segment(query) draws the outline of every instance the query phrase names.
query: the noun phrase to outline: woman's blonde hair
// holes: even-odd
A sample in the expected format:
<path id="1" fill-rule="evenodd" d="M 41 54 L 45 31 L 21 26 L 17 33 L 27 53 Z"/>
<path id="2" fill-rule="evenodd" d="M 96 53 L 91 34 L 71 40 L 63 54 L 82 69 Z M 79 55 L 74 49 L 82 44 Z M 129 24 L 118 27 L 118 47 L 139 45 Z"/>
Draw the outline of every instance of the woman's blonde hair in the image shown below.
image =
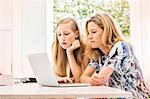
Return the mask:
<path id="1" fill-rule="evenodd" d="M 66 71 L 67 61 L 68 61 L 65 49 L 62 48 L 58 41 L 58 38 L 56 33 L 55 35 L 55 39 L 52 46 L 53 50 L 53 62 L 55 66 L 54 69 L 55 69 L 55 73 L 60 76 L 63 77 L 63 76 L 67 76 Z M 81 66 L 81 62 L 83 53 L 84 46 L 80 36 L 80 34 L 78 26 L 75 20 L 71 18 L 67 18 L 60 20 L 58 23 L 56 28 L 61 24 L 71 23 L 70 24 L 74 33 L 78 33 L 77 36 L 78 34 L 78 38 L 80 42 L 80 48 L 78 48 L 73 51 L 74 55 L 74 56 L 76 60 L 79 65 L 80 66 Z"/>
<path id="2" fill-rule="evenodd" d="M 93 16 L 88 20 L 87 19 L 86 26 L 86 36 L 88 36 L 88 24 L 91 22 L 93 22 L 99 26 L 103 31 L 101 39 L 102 43 L 106 48 L 110 50 L 115 43 L 121 40 L 122 40 L 122 36 L 121 33 L 114 20 L 111 16 L 105 13 L 97 13 L 97 14 Z M 92 59 L 97 61 L 99 57 L 103 54 L 101 50 L 100 52 L 100 49 L 92 49 L 91 45 L 88 43 L 88 39 L 87 41 L 87 45 L 85 49 L 85 57 L 89 59 Z M 88 60 L 84 58 L 84 62 L 86 60 Z"/>

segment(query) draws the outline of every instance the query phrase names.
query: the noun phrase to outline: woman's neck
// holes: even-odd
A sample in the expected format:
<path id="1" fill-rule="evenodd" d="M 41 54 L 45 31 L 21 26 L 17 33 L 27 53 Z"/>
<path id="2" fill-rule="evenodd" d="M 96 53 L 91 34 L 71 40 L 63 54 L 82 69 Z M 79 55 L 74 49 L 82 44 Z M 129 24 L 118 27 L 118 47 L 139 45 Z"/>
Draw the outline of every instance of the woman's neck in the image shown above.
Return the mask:
<path id="1" fill-rule="evenodd" d="M 102 45 L 98 48 L 103 52 L 103 54 L 107 55 L 109 52 L 109 48 L 106 47 Z"/>

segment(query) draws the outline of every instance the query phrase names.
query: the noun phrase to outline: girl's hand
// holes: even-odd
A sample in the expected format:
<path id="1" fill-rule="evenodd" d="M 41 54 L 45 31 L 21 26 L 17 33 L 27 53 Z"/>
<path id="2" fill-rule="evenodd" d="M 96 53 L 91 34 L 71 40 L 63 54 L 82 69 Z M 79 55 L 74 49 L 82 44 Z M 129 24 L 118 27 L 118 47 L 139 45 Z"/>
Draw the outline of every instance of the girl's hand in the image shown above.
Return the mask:
<path id="1" fill-rule="evenodd" d="M 73 83 L 73 78 L 65 77 L 58 77 L 57 79 L 59 83 Z"/>
<path id="2" fill-rule="evenodd" d="M 67 47 L 67 52 L 70 52 L 80 47 L 80 43 L 79 38 L 77 41 L 76 39 L 68 49 Z"/>

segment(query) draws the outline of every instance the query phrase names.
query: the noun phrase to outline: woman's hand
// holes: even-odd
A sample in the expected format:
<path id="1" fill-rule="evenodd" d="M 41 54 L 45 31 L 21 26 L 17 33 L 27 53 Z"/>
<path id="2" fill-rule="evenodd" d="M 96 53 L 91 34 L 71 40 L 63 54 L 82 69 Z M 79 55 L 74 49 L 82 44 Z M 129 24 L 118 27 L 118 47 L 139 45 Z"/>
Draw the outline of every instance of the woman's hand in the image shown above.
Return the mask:
<path id="1" fill-rule="evenodd" d="M 91 77 L 89 83 L 90 81 L 90 84 L 94 86 L 105 85 L 106 81 L 106 77 L 103 75 L 99 75 L 101 74 L 94 73 Z"/>
<path id="2" fill-rule="evenodd" d="M 57 79 L 59 83 L 73 83 L 74 79 L 73 78 L 65 77 L 58 77 Z"/>
<path id="3" fill-rule="evenodd" d="M 67 52 L 71 52 L 76 49 L 80 47 L 80 41 L 79 40 L 75 40 L 69 48 L 67 48 Z"/>
<path id="4" fill-rule="evenodd" d="M 113 69 L 109 67 L 103 67 L 99 73 L 97 73 L 99 74 L 95 73 L 91 76 L 91 80 L 90 81 L 91 85 L 96 85 L 94 86 L 101 85 L 105 85 L 107 80 L 108 80 L 112 73 L 113 73 Z"/>

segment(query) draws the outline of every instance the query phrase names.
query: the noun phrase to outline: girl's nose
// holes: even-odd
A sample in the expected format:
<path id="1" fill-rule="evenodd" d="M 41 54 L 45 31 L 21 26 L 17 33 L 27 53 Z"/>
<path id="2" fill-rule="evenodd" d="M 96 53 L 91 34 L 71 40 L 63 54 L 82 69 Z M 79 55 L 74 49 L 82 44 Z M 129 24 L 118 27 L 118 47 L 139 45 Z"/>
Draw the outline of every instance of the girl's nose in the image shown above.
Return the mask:
<path id="1" fill-rule="evenodd" d="M 66 41 L 64 40 L 66 39 L 64 35 L 62 35 L 61 38 L 62 41 Z"/>

